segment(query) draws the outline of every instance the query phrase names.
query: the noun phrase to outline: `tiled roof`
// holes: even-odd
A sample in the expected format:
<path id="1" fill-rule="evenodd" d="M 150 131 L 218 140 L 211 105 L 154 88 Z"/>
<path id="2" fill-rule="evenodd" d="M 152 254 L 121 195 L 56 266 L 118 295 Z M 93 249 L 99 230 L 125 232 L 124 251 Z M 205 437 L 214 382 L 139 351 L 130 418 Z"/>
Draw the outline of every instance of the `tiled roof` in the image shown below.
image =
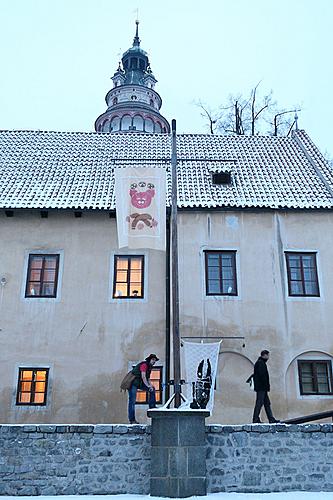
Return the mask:
<path id="1" fill-rule="evenodd" d="M 178 189 L 179 207 L 298 208 L 333 208 L 333 172 L 318 150 L 304 131 L 298 131 L 290 137 L 198 135 L 181 135 L 177 136 L 178 168 Z M 143 134 L 127 133 L 107 134 L 72 132 L 15 131 L 0 131 L 0 208 L 75 209 L 97 209 L 110 210 L 115 208 L 114 189 L 114 168 L 118 166 L 165 166 L 168 171 L 168 183 L 170 188 L 171 137 L 165 134 Z M 225 164 L 226 171 L 231 171 L 232 182 L 228 185 L 212 185 L 212 171 L 222 172 Z"/>

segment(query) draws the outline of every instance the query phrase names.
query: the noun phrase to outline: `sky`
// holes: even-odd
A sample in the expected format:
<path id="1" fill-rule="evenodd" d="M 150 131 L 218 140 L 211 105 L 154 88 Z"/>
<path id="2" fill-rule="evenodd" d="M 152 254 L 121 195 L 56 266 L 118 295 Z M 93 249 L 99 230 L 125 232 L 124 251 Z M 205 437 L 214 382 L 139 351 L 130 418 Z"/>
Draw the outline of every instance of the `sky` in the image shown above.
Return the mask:
<path id="1" fill-rule="evenodd" d="M 267 94 L 271 90 L 281 109 L 300 106 L 299 128 L 305 129 L 322 151 L 333 155 L 332 125 L 333 107 L 332 91 L 333 81 L 332 53 L 333 49 L 333 0 L 323 0 L 146 0 L 0 0 L 0 61 L 1 67 L 0 90 L 0 129 L 20 129 L 73 131 L 93 131 L 95 119 L 106 110 L 105 95 L 112 86 L 111 79 L 122 53 L 132 45 L 135 28 L 136 10 L 139 14 L 141 47 L 148 52 L 153 72 L 158 80 L 156 89 L 163 99 L 161 112 L 170 122 L 173 117 L 177 120 L 177 131 L 181 133 L 204 133 L 208 131 L 196 103 L 199 99 L 212 108 L 225 104 L 230 94 L 247 94 L 260 81 L 261 94 Z"/>

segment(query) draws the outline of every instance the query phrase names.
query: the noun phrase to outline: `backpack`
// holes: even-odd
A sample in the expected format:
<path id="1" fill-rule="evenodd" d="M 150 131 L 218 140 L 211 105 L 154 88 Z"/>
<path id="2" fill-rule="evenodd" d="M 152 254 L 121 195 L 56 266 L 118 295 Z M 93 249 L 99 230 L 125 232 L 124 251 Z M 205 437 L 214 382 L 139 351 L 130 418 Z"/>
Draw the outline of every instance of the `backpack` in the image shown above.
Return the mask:
<path id="1" fill-rule="evenodd" d="M 130 389 L 135 378 L 136 378 L 134 374 L 133 375 L 132 370 L 130 370 L 125 376 L 122 381 L 120 385 L 120 391 L 125 391 Z"/>

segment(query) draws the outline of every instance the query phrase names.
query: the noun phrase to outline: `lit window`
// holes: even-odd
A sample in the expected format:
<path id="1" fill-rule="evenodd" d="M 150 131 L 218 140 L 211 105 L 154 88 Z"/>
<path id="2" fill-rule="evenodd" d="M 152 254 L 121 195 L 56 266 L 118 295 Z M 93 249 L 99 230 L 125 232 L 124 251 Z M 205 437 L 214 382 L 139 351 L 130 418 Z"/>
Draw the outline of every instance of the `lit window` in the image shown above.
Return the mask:
<path id="1" fill-rule="evenodd" d="M 155 388 L 156 399 L 156 403 L 161 404 L 162 402 L 162 383 L 163 367 L 155 366 L 152 369 L 150 376 L 150 382 Z M 148 404 L 149 395 L 146 390 L 139 390 L 137 391 L 136 404 Z"/>
<path id="2" fill-rule="evenodd" d="M 25 297 L 33 298 L 44 297 L 55 298 L 57 294 L 57 289 L 59 265 L 59 254 L 29 254 L 28 267 Z"/>
<path id="3" fill-rule="evenodd" d="M 45 405 L 46 403 L 48 376 L 49 368 L 19 368 L 19 372 L 16 405 Z"/>
<path id="4" fill-rule="evenodd" d="M 301 395 L 312 395 L 316 394 L 321 395 L 328 395 L 333 394 L 332 387 L 332 368 L 330 360 L 299 360 L 298 363 L 300 390 Z"/>
<path id="5" fill-rule="evenodd" d="M 143 298 L 144 294 L 144 256 L 140 255 L 132 256 L 115 255 L 114 260 L 114 275 L 113 298 L 119 299 L 130 298 L 130 299 Z"/>
<path id="6" fill-rule="evenodd" d="M 236 266 L 236 251 L 205 251 L 205 261 L 206 283 L 206 295 L 237 295 Z"/>
<path id="7" fill-rule="evenodd" d="M 315 253 L 306 253 L 286 252 L 286 256 L 288 280 L 289 296 L 319 296 L 319 288 Z"/>

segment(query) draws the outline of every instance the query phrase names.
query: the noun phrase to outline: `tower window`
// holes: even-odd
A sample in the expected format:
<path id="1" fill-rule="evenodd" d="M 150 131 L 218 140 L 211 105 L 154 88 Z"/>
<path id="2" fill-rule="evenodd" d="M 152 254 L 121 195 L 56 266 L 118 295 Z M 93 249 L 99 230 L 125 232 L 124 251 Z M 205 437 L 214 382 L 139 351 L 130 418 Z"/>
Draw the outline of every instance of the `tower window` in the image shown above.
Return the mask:
<path id="1" fill-rule="evenodd" d="M 131 58 L 131 69 L 137 69 L 137 58 Z"/>
<path id="2" fill-rule="evenodd" d="M 129 130 L 132 124 L 132 120 L 130 116 L 129 115 L 125 115 L 122 119 L 121 124 L 121 130 Z"/>
<path id="3" fill-rule="evenodd" d="M 145 121 L 145 131 L 148 132 L 154 132 L 154 121 L 153 123 L 152 119 L 148 118 Z"/>
<path id="4" fill-rule="evenodd" d="M 143 59 L 139 59 L 139 66 L 140 70 L 144 71 L 145 69 L 145 61 Z"/>
<path id="5" fill-rule="evenodd" d="M 119 98 L 115 97 L 113 99 L 113 105 L 116 105 L 118 103 L 118 99 Z"/>

